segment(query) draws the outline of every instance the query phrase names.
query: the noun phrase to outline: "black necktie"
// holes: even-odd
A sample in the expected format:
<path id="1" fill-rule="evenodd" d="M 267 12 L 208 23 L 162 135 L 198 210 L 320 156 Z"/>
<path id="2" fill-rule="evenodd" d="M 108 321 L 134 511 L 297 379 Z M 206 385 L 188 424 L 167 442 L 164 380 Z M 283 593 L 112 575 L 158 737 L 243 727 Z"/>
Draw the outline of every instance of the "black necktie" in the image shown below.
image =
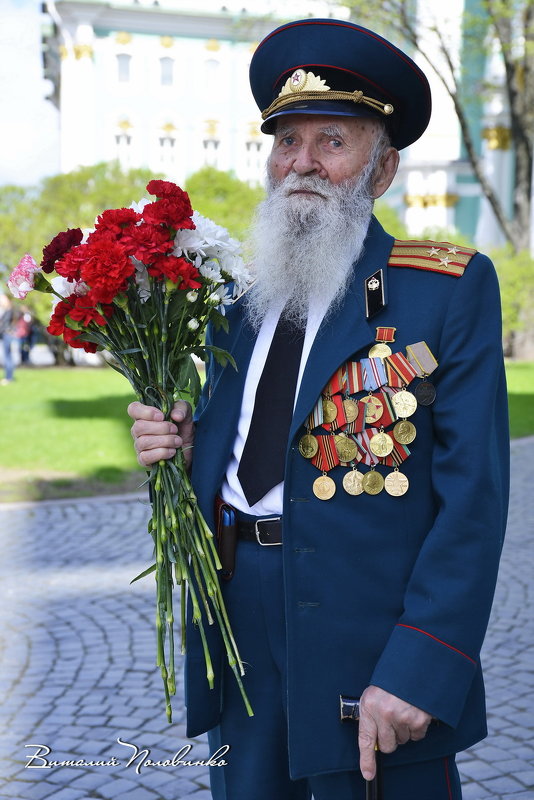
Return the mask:
<path id="1" fill-rule="evenodd" d="M 284 320 L 283 311 L 274 333 L 262 374 L 258 383 L 249 431 L 237 473 L 247 501 L 250 506 L 261 500 L 268 491 L 282 481 L 284 477 L 285 457 L 294 404 L 296 388 L 304 337 L 304 331 L 298 331 Z"/>

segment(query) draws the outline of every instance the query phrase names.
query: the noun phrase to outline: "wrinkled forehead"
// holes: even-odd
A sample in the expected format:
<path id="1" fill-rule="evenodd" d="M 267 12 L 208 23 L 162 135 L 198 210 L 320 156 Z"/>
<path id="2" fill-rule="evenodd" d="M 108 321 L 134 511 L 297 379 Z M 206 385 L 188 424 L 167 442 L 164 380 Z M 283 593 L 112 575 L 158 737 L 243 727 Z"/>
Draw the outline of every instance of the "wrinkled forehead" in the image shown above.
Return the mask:
<path id="1" fill-rule="evenodd" d="M 344 117 L 325 115 L 319 115 L 309 116 L 296 113 L 277 118 L 274 132 L 275 140 L 292 133 L 307 132 L 314 134 L 322 134 L 346 137 L 356 137 L 360 134 L 378 133 L 386 129 L 380 120 L 368 118 Z"/>

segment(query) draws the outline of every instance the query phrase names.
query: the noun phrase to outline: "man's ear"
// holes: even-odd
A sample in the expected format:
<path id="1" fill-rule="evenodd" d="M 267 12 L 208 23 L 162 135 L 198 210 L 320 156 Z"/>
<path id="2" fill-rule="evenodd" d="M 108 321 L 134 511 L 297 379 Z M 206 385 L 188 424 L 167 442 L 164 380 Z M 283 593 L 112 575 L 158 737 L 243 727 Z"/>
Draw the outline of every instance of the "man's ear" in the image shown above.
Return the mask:
<path id="1" fill-rule="evenodd" d="M 396 174 L 399 163 L 399 153 L 394 147 L 389 147 L 384 154 L 376 171 L 373 186 L 373 197 L 376 199 L 382 196 L 390 186 Z"/>

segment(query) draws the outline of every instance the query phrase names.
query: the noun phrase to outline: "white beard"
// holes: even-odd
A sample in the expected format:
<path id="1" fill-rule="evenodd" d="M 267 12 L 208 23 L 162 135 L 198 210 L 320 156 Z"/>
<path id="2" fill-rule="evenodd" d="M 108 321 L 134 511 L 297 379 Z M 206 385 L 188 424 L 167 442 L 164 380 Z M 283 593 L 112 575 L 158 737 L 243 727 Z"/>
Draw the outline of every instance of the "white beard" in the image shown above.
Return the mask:
<path id="1" fill-rule="evenodd" d="M 353 267 L 360 257 L 373 209 L 373 199 L 370 192 L 371 179 L 370 170 L 364 170 L 357 179 L 336 185 L 314 175 L 302 177 L 292 172 L 276 185 L 269 176 L 267 197 L 258 208 L 251 235 L 252 261 L 251 269 L 256 280 L 246 297 L 247 318 L 256 332 L 271 307 L 285 307 L 284 315 L 299 329 L 305 328 L 309 305 L 318 306 L 329 314 L 339 306 L 349 286 Z M 296 189 L 308 189 L 323 196 L 290 193 Z"/>

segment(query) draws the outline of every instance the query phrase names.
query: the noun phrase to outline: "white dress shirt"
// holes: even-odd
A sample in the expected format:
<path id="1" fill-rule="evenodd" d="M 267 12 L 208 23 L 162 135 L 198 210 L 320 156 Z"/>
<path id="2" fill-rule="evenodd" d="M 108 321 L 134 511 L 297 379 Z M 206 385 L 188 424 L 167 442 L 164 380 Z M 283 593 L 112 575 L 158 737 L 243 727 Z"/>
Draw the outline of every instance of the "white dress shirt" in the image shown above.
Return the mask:
<path id="1" fill-rule="evenodd" d="M 259 332 L 250 361 L 246 377 L 238 427 L 232 455 L 221 490 L 222 499 L 242 512 L 258 516 L 276 516 L 282 514 L 283 502 L 283 481 L 274 487 L 259 501 L 252 506 L 249 506 L 243 492 L 237 473 L 240 460 L 244 448 L 250 425 L 253 411 L 257 386 L 261 376 L 281 310 L 280 306 L 273 309 L 267 314 Z M 314 340 L 326 310 L 318 304 L 311 307 L 308 316 L 295 395 L 295 403 L 297 398 L 305 366 Z"/>

